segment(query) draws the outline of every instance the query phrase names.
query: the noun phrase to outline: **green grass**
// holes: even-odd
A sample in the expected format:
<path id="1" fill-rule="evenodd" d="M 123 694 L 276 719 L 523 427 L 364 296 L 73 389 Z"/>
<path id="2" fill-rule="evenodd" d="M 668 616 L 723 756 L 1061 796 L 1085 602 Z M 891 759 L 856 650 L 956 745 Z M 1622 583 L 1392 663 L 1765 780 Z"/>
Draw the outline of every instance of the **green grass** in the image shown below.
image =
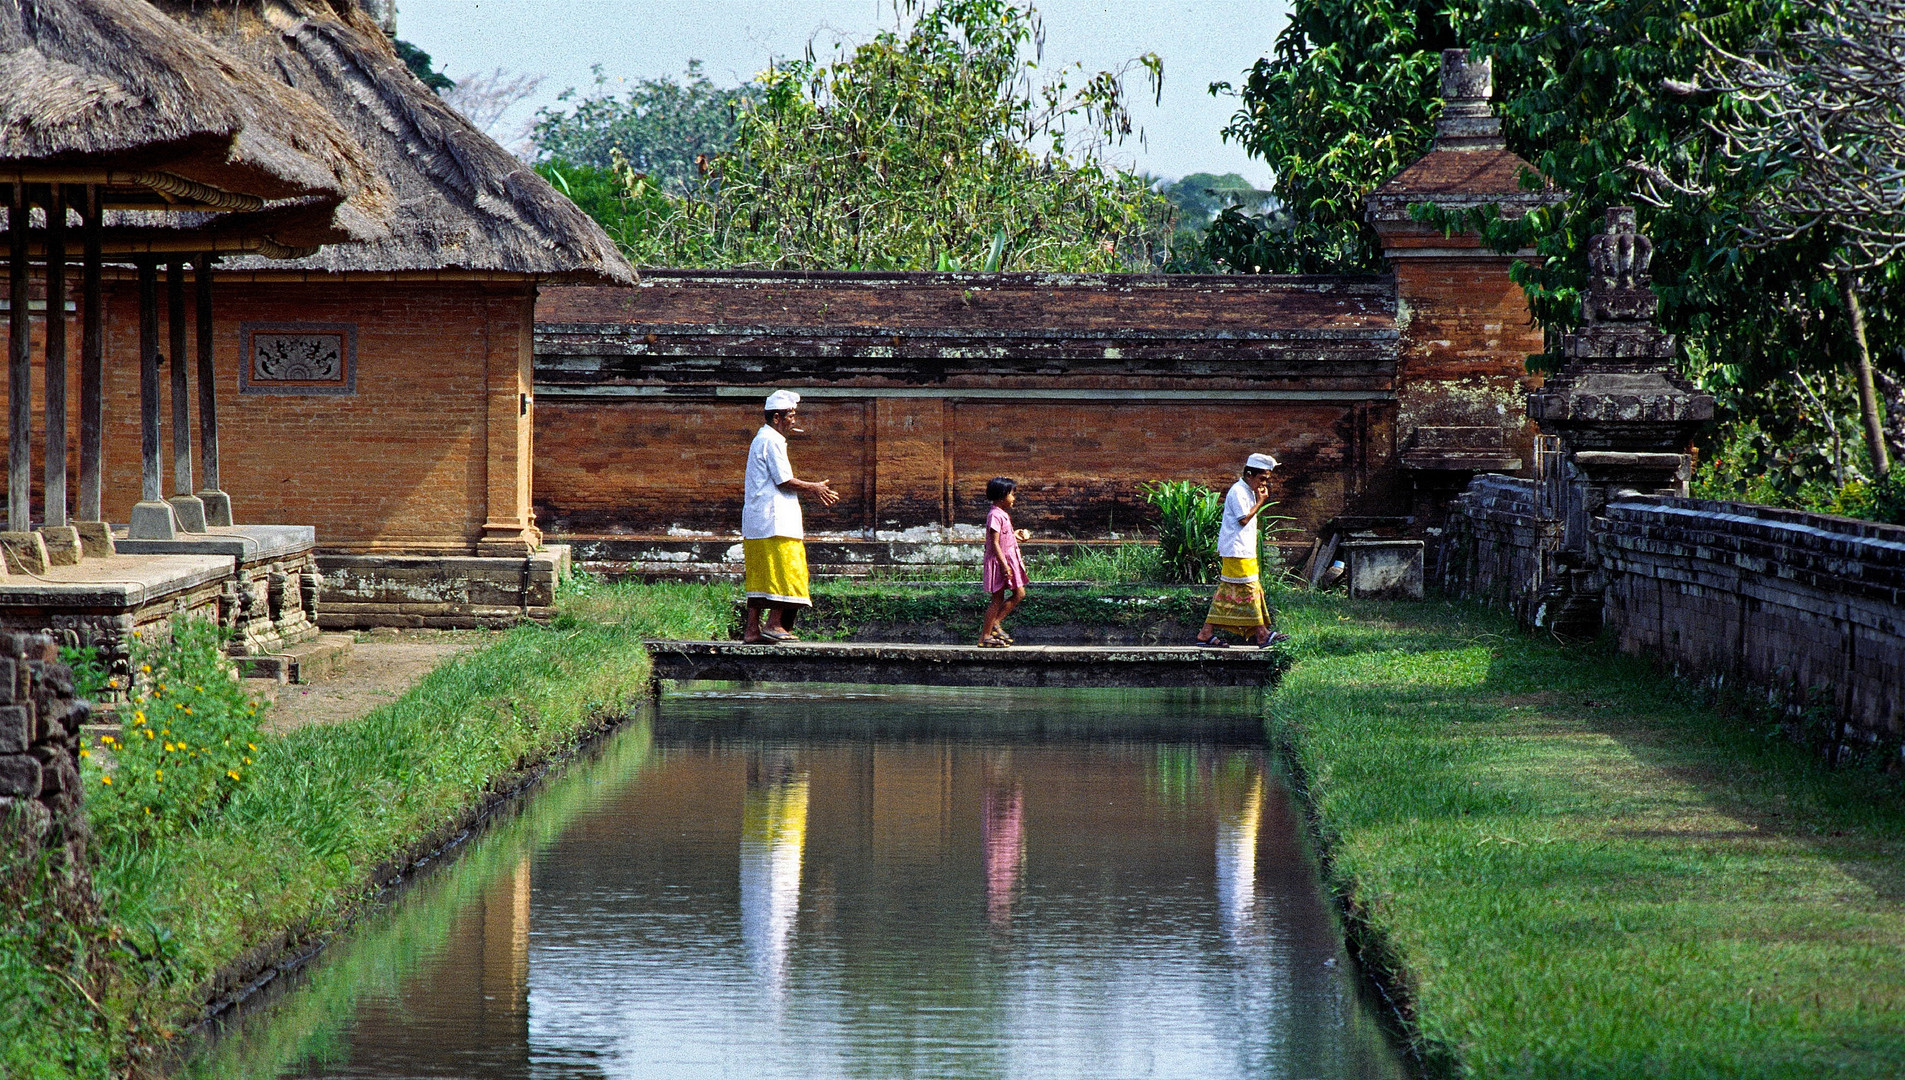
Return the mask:
<path id="1" fill-rule="evenodd" d="M 84 940 L 96 1012 L 53 979 L 32 977 L 38 957 L 20 946 L 25 918 L 10 907 L 0 928 L 0 999 L 13 1016 L 44 1014 L 38 1045 L 0 1047 L 0 1076 L 102 1075 L 151 1067 L 182 1026 L 194 1020 L 210 979 L 252 951 L 288 940 L 315 940 L 348 922 L 372 894 L 374 871 L 452 823 L 491 791 L 510 785 L 528 769 L 564 750 L 605 717 L 625 714 L 645 690 L 650 666 L 640 641 L 646 636 L 705 636 L 725 618 L 732 588 L 704 586 L 607 586 L 586 580 L 565 595 L 553 626 L 519 626 L 491 647 L 445 664 L 404 697 L 357 720 L 262 739 L 253 775 L 224 806 L 185 831 L 134 844 L 101 837 L 92 848 L 100 912 L 92 925 L 72 928 Z"/>
<path id="2" fill-rule="evenodd" d="M 1894 1077 L 1905 1074 L 1905 816 L 1897 779 L 1862 767 L 1829 771 L 1764 719 L 1715 710 L 1642 660 L 1523 636 L 1507 621 L 1465 606 L 1438 603 L 1375 605 L 1308 597 L 1285 602 L 1282 625 L 1297 635 L 1299 662 L 1272 698 L 1271 726 L 1304 783 L 1329 859 L 1329 882 L 1352 912 L 1353 932 L 1411 1009 L 1413 1043 L 1429 1074 L 1483 1077 Z"/>

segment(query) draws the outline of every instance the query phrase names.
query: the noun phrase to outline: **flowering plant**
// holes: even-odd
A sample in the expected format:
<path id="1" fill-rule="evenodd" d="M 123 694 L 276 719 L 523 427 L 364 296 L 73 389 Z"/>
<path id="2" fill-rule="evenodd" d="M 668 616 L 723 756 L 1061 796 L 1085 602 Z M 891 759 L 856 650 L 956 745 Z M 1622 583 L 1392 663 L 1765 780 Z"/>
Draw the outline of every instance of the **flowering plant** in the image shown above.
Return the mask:
<path id="1" fill-rule="evenodd" d="M 213 622 L 180 618 L 173 622 L 169 641 L 157 635 L 136 633 L 131 653 L 132 682 L 127 702 L 120 708 L 121 734 L 100 738 L 111 759 L 111 768 L 89 767 L 87 782 L 88 817 L 101 833 L 120 833 L 141 840 L 177 831 L 222 806 L 247 779 L 258 750 L 259 727 L 258 704 L 240 685 L 234 668 L 220 646 L 225 632 Z"/>

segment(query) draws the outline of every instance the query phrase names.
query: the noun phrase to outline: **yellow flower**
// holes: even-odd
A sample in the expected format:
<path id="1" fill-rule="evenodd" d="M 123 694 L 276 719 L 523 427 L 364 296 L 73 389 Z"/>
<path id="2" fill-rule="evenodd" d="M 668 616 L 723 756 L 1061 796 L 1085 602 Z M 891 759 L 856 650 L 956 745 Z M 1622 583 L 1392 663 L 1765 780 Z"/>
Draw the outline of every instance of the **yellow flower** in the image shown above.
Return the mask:
<path id="1" fill-rule="evenodd" d="M 168 741 L 169 742 L 164 743 L 164 750 L 168 753 L 173 752 L 175 748 L 174 744 Z"/>
<path id="2" fill-rule="evenodd" d="M 110 785 L 112 781 L 111 776 L 103 776 L 100 778 L 103 785 Z"/>
<path id="3" fill-rule="evenodd" d="M 248 749 L 255 753 L 258 749 L 255 743 L 249 743 L 248 741 L 247 745 Z"/>
<path id="4" fill-rule="evenodd" d="M 155 778 L 162 781 L 163 777 L 163 769 L 155 769 Z"/>
<path id="5" fill-rule="evenodd" d="M 226 775 L 235 781 L 239 781 L 241 779 L 239 773 L 233 770 L 228 770 Z"/>
<path id="6" fill-rule="evenodd" d="M 85 748 L 81 748 L 78 755 L 82 758 L 90 758 L 90 751 Z"/>
<path id="7" fill-rule="evenodd" d="M 182 750 L 189 748 L 189 744 L 184 740 L 180 740 L 177 744 L 178 748 Z"/>
<path id="8" fill-rule="evenodd" d="M 145 714 L 141 711 L 136 710 L 134 714 L 134 722 L 137 724 L 143 724 L 146 720 Z"/>
<path id="9" fill-rule="evenodd" d="M 153 813 L 152 808 L 149 806 L 144 808 L 147 815 L 151 815 Z"/>
<path id="10" fill-rule="evenodd" d="M 248 766 L 253 763 L 251 758 L 247 756 L 242 757 L 242 763 Z"/>
<path id="11" fill-rule="evenodd" d="M 195 685 L 193 690 L 200 692 L 204 689 L 202 685 Z"/>
<path id="12" fill-rule="evenodd" d="M 150 673 L 151 669 L 150 665 L 141 665 L 141 669 L 142 673 Z"/>
<path id="13" fill-rule="evenodd" d="M 155 736 L 154 732 L 151 729 L 147 728 L 144 733 L 149 740 L 153 739 Z"/>
<path id="14" fill-rule="evenodd" d="M 183 707 L 186 714 L 190 715 L 194 711 L 189 707 Z"/>

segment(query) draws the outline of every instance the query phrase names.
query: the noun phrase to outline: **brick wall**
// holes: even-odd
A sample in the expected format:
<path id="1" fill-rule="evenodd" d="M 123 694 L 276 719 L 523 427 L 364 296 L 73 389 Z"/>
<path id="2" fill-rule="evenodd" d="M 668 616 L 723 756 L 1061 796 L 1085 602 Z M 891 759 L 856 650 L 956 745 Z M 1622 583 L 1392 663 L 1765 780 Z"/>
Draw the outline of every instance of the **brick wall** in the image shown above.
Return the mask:
<path id="1" fill-rule="evenodd" d="M 1623 652 L 1657 658 L 1692 677 L 1755 685 L 1794 704 L 1827 695 L 1837 715 L 1867 739 L 1905 737 L 1905 528 L 1735 503 L 1680 498 L 1638 497 L 1612 503 L 1589 523 L 1588 574 L 1601 583 L 1601 623 Z M 1443 562 L 1448 589 L 1514 610 L 1528 625 L 1544 623 L 1560 526 L 1539 513 L 1534 484 L 1506 477 L 1477 477 L 1452 509 Z"/>
<path id="2" fill-rule="evenodd" d="M 843 499 L 830 509 L 806 499 L 803 511 L 809 532 L 896 529 L 927 523 L 983 523 L 986 480 L 1004 474 L 1021 482 L 1015 521 L 1049 535 L 1097 536 L 1134 530 L 1154 517 L 1139 493 L 1144 482 L 1190 478 L 1221 488 L 1229 485 L 1249 452 L 1269 449 L 1285 464 L 1274 474 L 1273 495 L 1301 528 L 1311 531 L 1341 511 L 1356 491 L 1357 418 L 1351 408 L 1331 403 L 1249 403 L 1237 405 L 1118 402 L 815 398 L 802 403 L 803 434 L 792 438 L 789 455 L 803 479 L 828 479 Z M 738 532 L 744 451 L 761 421 L 760 402 L 751 398 L 710 401 L 546 401 L 540 406 L 535 465 L 537 519 L 555 534 L 658 533 L 671 526 Z"/>
<path id="3" fill-rule="evenodd" d="M 534 292 L 525 282 L 351 280 L 317 274 L 303 280 L 260 280 L 220 274 L 214 292 L 222 478 L 239 522 L 314 525 L 324 551 L 470 555 L 487 541 L 521 539 L 531 527 L 529 499 L 533 406 L 529 404 Z M 140 490 L 138 332 L 135 283 L 123 280 L 107 282 L 104 515 L 123 523 Z M 240 392 L 242 332 L 246 324 L 347 326 L 353 328 L 357 355 L 349 392 L 314 394 L 312 385 L 273 387 L 282 393 Z M 69 320 L 69 491 L 78 491 L 78 324 Z M 43 436 L 41 353 L 36 340 L 34 493 L 37 506 Z M 165 492 L 172 493 L 170 403 L 166 371 L 161 371 Z M 197 454 L 197 404 L 192 405 L 195 482 L 205 480 Z M 187 357 L 196 394 L 196 343 L 191 343 Z M 161 317 L 161 353 L 168 351 Z"/>

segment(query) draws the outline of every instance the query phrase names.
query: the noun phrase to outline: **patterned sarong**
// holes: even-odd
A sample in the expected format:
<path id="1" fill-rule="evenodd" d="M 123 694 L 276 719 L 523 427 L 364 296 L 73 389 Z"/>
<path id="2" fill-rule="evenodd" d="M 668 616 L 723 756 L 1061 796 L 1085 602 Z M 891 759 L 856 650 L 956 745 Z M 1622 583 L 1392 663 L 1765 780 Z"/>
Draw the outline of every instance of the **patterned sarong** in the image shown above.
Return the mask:
<path id="1" fill-rule="evenodd" d="M 1219 586 L 1213 599 L 1206 621 L 1214 626 L 1232 629 L 1254 630 L 1270 625 L 1263 589 L 1260 582 L 1258 560 L 1224 557 L 1222 561 Z"/>
<path id="2" fill-rule="evenodd" d="M 745 595 L 750 598 L 763 599 L 780 603 L 811 606 L 808 570 L 803 539 L 790 537 L 771 537 L 743 540 L 745 567 Z"/>

